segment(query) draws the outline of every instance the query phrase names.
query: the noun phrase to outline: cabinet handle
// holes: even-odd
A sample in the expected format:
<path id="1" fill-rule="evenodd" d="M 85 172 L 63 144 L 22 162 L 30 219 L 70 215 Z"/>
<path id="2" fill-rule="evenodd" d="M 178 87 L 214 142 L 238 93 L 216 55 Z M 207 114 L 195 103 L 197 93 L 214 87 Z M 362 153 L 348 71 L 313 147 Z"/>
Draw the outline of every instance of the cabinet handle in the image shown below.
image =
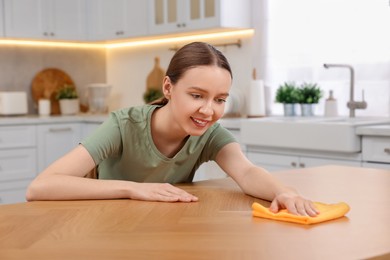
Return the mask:
<path id="1" fill-rule="evenodd" d="M 50 127 L 49 132 L 53 133 L 62 132 L 67 132 L 72 131 L 72 128 L 68 127 L 64 127 L 66 128 L 51 128 Z"/>
<path id="2" fill-rule="evenodd" d="M 304 163 L 300 163 L 299 165 L 302 169 L 303 167 L 304 169 L 305 165 Z"/>
<path id="3" fill-rule="evenodd" d="M 291 162 L 291 166 L 294 167 L 296 167 L 296 162 Z"/>
<path id="4" fill-rule="evenodd" d="M 48 36 L 48 33 L 46 32 L 43 33 L 44 36 Z"/>
<path id="5" fill-rule="evenodd" d="M 50 35 L 51 36 L 55 36 L 55 33 L 51 32 Z"/>
<path id="6" fill-rule="evenodd" d="M 384 151 L 385 153 L 390 154 L 390 148 L 385 148 Z"/>

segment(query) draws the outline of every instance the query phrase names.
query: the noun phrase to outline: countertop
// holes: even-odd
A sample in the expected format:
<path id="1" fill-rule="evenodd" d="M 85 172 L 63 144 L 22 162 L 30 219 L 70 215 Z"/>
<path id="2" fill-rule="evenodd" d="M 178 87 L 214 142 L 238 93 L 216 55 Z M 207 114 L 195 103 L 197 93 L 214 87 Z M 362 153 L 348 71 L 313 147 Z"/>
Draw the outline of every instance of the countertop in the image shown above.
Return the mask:
<path id="1" fill-rule="evenodd" d="M 177 185 L 199 197 L 199 202 L 187 203 L 169 203 L 128 200 L 45 201 L 0 205 L 0 259 L 207 259 L 367 259 L 380 256 L 374 259 L 390 259 L 390 171 L 386 170 L 333 166 L 289 170 L 272 173 L 286 184 L 296 187 L 303 195 L 317 201 L 328 203 L 347 202 L 351 208 L 345 217 L 313 225 L 304 225 L 252 217 L 251 204 L 256 201 L 268 207 L 269 202 L 253 198 L 242 193 L 236 183 L 228 178 Z"/>
<path id="2" fill-rule="evenodd" d="M 371 126 L 359 127 L 356 129 L 356 133 L 359 135 L 368 136 L 386 136 L 390 137 L 390 124 L 386 124 L 388 125 L 381 125 Z"/>
<path id="3" fill-rule="evenodd" d="M 66 123 L 80 122 L 89 123 L 101 123 L 108 118 L 108 114 L 99 114 L 85 113 L 81 113 L 76 115 L 70 115 L 62 116 L 64 115 L 48 116 L 31 115 L 11 116 L 0 116 L 0 126 L 13 125 L 38 124 Z M 241 120 L 246 118 L 221 118 L 218 122 L 225 127 L 229 129 L 234 129 L 239 130 L 241 125 Z"/>
<path id="4" fill-rule="evenodd" d="M 104 121 L 108 116 L 108 114 L 95 114 L 83 113 L 85 114 L 69 115 L 44 116 L 36 115 L 32 115 L 10 116 L 0 116 L 0 126 L 7 125 L 13 125 L 36 124 L 43 124 L 60 123 L 83 122 L 100 123 Z"/>

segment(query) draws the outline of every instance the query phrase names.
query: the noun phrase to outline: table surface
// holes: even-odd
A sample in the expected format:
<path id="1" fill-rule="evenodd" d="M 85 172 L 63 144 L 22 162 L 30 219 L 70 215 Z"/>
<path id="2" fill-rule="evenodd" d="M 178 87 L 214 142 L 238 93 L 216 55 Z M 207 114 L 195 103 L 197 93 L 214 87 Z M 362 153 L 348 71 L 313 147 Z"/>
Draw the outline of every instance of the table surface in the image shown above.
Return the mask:
<path id="1" fill-rule="evenodd" d="M 285 183 L 296 187 L 301 194 L 314 200 L 327 203 L 346 202 L 352 207 L 346 217 L 314 225 L 302 225 L 252 217 L 251 205 L 255 200 L 266 206 L 270 203 L 243 194 L 238 187 L 230 178 L 198 182 L 179 186 L 199 197 L 199 202 L 191 203 L 175 203 L 147 202 L 131 200 L 51 201 L 20 203 L 0 206 L 0 259 L 111 259 L 120 258 L 143 259 L 335 259 L 365 259 L 379 256 L 378 260 L 390 258 L 390 171 L 375 169 L 357 168 L 337 166 L 314 167 L 272 173 Z"/>

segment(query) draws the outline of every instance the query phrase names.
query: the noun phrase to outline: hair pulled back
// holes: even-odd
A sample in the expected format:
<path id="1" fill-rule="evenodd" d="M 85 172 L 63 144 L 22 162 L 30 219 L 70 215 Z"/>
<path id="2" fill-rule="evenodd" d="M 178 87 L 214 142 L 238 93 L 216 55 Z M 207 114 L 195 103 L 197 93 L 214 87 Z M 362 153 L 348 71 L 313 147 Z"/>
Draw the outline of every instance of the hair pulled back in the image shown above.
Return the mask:
<path id="1" fill-rule="evenodd" d="M 186 71 L 192 68 L 199 66 L 203 66 L 214 65 L 224 69 L 228 71 L 232 79 L 233 78 L 231 69 L 229 64 L 225 56 L 218 50 L 213 46 L 207 43 L 203 42 L 193 42 L 184 46 L 177 51 L 172 58 L 165 75 L 169 77 L 172 84 L 176 84 L 183 76 Z M 163 98 L 155 101 L 150 104 L 154 104 L 165 105 L 168 101 L 167 99 Z"/>

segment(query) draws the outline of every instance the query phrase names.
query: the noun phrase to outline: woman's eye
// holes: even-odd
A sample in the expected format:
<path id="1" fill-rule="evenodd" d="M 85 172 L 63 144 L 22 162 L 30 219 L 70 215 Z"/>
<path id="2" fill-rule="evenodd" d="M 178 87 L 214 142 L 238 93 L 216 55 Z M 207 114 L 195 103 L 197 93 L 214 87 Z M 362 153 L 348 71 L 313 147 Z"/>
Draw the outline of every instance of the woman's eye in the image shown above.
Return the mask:
<path id="1" fill-rule="evenodd" d="M 197 99 L 201 98 L 201 95 L 199 94 L 191 94 L 192 97 L 196 99 Z"/>
<path id="2" fill-rule="evenodd" d="M 226 99 L 221 98 L 219 98 L 217 99 L 216 100 L 217 103 L 222 103 L 226 102 Z"/>

